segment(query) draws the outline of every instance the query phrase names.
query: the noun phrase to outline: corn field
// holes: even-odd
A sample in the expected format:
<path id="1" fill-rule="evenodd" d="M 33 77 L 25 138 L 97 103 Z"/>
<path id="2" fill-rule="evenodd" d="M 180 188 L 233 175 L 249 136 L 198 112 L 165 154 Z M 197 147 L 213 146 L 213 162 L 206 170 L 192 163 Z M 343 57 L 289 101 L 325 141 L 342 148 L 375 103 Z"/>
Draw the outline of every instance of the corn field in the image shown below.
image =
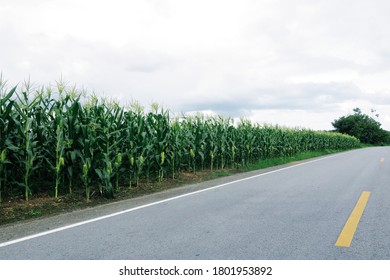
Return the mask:
<path id="1" fill-rule="evenodd" d="M 28 82 L 17 88 L 7 89 L 6 83 L 0 78 L 0 201 L 6 197 L 23 196 L 26 201 L 33 195 L 49 194 L 55 197 L 76 192 L 83 195 L 88 202 L 93 193 L 112 198 L 121 188 L 138 188 L 142 182 L 159 182 L 169 178 L 175 179 L 181 172 L 195 172 L 206 169 L 213 170 L 243 166 L 264 159 L 283 156 L 291 156 L 301 152 L 331 149 L 342 150 L 358 147 L 360 143 L 356 138 L 341 134 L 254 124 L 246 119 L 235 125 L 231 118 L 196 116 L 171 117 L 170 112 L 155 105 L 147 112 L 135 102 L 127 107 L 89 95 L 73 87 L 68 87 L 58 81 L 55 86 L 32 88 Z"/>

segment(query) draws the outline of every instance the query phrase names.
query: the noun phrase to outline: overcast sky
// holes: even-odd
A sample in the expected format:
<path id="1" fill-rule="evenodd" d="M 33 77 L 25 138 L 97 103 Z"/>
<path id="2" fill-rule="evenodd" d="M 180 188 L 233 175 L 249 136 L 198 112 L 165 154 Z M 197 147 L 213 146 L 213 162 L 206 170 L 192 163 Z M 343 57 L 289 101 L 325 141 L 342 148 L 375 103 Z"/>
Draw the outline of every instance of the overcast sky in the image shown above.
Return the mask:
<path id="1" fill-rule="evenodd" d="M 245 117 L 257 122 L 325 130 L 332 129 L 331 122 L 340 116 L 350 114 L 355 107 L 360 107 L 364 113 L 371 115 L 371 109 L 375 109 L 383 128 L 390 131 L 390 0 L 235 0 L 15 0 L 0 0 L 0 70 L 10 86 L 29 78 L 37 85 L 53 83 L 60 78 L 101 95 L 114 98 L 125 105 L 134 99 L 148 108 L 153 101 L 174 112 L 188 112 L 201 111 L 235 117 Z"/>

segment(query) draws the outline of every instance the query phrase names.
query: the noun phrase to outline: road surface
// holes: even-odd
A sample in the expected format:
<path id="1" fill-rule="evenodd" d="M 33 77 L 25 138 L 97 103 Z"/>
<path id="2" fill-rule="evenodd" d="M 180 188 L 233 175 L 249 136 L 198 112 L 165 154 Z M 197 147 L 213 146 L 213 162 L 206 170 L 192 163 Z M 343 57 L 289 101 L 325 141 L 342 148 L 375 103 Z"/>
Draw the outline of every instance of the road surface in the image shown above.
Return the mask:
<path id="1" fill-rule="evenodd" d="M 68 260 L 125 259 L 268 259 L 299 260 L 320 259 L 390 259 L 390 147 L 377 147 L 351 151 L 222 179 L 106 206 L 7 227 L 0 227 L 0 259 L 64 259 Z M 348 221 L 354 219 L 356 223 L 345 234 L 351 236 L 351 244 L 341 246 L 336 244 Z M 362 194 L 367 194 L 365 202 L 358 206 Z M 362 215 L 351 214 L 359 207 Z"/>

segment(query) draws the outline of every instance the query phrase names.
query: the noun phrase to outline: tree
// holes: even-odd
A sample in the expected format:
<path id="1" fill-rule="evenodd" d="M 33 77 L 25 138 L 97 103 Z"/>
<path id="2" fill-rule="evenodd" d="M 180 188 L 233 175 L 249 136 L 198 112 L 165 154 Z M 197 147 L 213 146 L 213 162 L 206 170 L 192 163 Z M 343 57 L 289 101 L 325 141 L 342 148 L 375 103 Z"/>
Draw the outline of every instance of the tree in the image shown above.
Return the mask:
<path id="1" fill-rule="evenodd" d="M 343 116 L 331 123 L 337 132 L 348 134 L 354 136 L 359 139 L 362 143 L 371 144 L 381 145 L 390 143 L 390 133 L 382 129 L 380 123 L 371 117 L 361 112 L 360 108 L 353 109 L 354 114 L 346 116 Z M 377 117 L 380 115 L 376 114 L 375 116 Z M 371 112 L 375 112 L 373 109 Z"/>

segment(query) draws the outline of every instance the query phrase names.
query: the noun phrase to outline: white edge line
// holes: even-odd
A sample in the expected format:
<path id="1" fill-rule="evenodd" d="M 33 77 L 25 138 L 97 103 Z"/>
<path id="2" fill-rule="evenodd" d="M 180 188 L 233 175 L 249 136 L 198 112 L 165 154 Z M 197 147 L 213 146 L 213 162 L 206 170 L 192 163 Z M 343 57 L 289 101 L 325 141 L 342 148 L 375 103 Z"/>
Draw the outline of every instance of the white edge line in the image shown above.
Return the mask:
<path id="1" fill-rule="evenodd" d="M 215 186 L 200 190 L 165 199 L 151 203 L 136 207 L 121 211 L 95 218 L 65 226 L 54 229 L 31 235 L 9 241 L 0 244 L 0 248 L 25 241 L 43 236 L 62 231 L 87 224 L 106 219 L 127 213 L 135 211 L 152 206 L 167 202 L 189 196 L 208 191 L 223 187 L 229 185 L 267 175 L 281 171 L 315 162 L 334 157 L 340 154 L 336 154 L 334 155 L 328 156 L 293 165 L 279 169 L 259 174 L 241 179 L 229 182 Z"/>

